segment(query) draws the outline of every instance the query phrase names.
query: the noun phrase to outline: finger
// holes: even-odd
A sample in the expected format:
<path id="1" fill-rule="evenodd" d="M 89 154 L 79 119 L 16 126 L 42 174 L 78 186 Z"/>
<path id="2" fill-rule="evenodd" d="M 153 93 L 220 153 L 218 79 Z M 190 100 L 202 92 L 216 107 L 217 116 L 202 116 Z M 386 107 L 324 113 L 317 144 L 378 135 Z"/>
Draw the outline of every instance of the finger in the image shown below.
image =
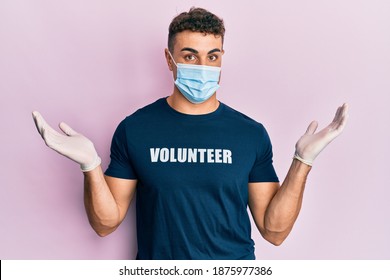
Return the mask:
<path id="1" fill-rule="evenodd" d="M 343 116 L 347 116 L 348 114 L 349 109 L 349 105 L 346 103 L 344 103 L 342 107 L 343 111 L 342 109 L 342 114 Z"/>
<path id="2" fill-rule="evenodd" d="M 49 129 L 48 130 L 47 127 L 43 129 L 42 136 L 47 146 L 62 154 L 60 150 L 67 136 L 63 134 L 58 132 L 51 128 Z"/>
<path id="3" fill-rule="evenodd" d="M 62 121 L 59 125 L 60 128 L 66 135 L 71 136 L 78 134 L 77 132 L 73 130 L 70 126 L 63 122 Z"/>
<path id="4" fill-rule="evenodd" d="M 338 126 L 338 125 L 342 120 L 342 118 L 344 118 L 348 110 L 348 106 L 345 102 L 343 105 L 339 107 L 337 111 L 334 119 L 332 123 L 336 125 L 334 126 Z"/>
<path id="5" fill-rule="evenodd" d="M 336 129 L 340 131 L 342 131 L 344 128 L 346 124 L 349 117 L 348 113 L 349 109 L 349 108 L 348 104 L 344 103 L 343 106 L 339 123 L 337 125 Z"/>
<path id="6" fill-rule="evenodd" d="M 305 133 L 306 134 L 314 134 L 317 129 L 318 125 L 318 122 L 316 121 L 312 121 L 309 125 Z"/>
<path id="7" fill-rule="evenodd" d="M 35 122 L 36 127 L 38 131 L 41 135 L 43 134 L 43 130 L 49 125 L 47 123 L 42 116 L 38 111 L 33 111 L 32 113 L 34 122 Z"/>
<path id="8" fill-rule="evenodd" d="M 338 108 L 336 112 L 333 120 L 332 123 L 336 123 L 339 122 L 340 118 L 341 118 L 342 106 L 338 107 Z"/>
<path id="9" fill-rule="evenodd" d="M 38 131 L 44 140 L 46 140 L 47 136 L 50 135 L 61 135 L 50 126 L 47 123 L 40 113 L 36 111 L 33 111 L 32 113 L 35 124 Z"/>

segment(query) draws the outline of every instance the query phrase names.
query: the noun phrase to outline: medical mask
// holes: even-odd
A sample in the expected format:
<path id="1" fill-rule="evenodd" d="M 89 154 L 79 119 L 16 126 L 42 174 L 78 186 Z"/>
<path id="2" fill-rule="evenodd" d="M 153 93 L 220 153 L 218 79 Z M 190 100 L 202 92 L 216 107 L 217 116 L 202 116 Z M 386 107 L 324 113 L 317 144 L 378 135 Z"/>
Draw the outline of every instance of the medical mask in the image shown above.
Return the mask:
<path id="1" fill-rule="evenodd" d="M 176 63 L 173 58 L 170 52 L 169 53 L 172 59 L 177 68 L 177 76 L 175 84 L 184 97 L 192 103 L 197 104 L 202 103 L 209 99 L 216 91 L 219 87 L 219 80 L 221 68 L 219 67 L 200 65 Z"/>

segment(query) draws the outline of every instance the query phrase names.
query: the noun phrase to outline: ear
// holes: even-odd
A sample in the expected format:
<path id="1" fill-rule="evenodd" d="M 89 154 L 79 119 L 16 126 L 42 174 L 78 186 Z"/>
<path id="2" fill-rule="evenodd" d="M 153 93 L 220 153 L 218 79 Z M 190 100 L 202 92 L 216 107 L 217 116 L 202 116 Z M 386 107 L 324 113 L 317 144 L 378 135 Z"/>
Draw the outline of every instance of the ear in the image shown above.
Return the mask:
<path id="1" fill-rule="evenodd" d="M 165 55 L 165 56 L 169 70 L 172 71 L 173 71 L 173 62 L 171 57 L 169 53 L 169 51 L 166 47 L 164 51 Z"/>

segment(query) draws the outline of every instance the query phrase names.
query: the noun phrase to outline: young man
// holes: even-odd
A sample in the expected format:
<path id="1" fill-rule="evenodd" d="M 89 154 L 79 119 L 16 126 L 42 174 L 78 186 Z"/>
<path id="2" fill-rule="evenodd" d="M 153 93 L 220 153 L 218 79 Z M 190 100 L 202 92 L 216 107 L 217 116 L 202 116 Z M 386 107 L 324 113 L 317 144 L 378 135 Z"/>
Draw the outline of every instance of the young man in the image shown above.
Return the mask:
<path id="1" fill-rule="evenodd" d="M 251 228 L 247 210 L 248 204 L 258 230 L 265 239 L 275 245 L 280 245 L 290 232 L 300 210 L 305 183 L 313 161 L 322 149 L 343 131 L 347 117 L 347 105 L 340 106 L 332 123 L 314 135 L 318 123 L 312 122 L 303 136 L 297 141 L 295 155 L 288 173 L 281 187 L 272 164 L 272 147 L 266 131 L 262 125 L 222 103 L 216 97 L 222 64 L 224 29 L 223 21 L 213 14 L 201 8 L 193 8 L 187 13 L 183 13 L 174 18 L 169 28 L 168 48 L 164 51 L 169 70 L 173 72 L 174 85 L 172 94 L 166 98 L 162 98 L 127 117 L 119 125 L 112 140 L 110 164 L 104 175 L 100 165 L 100 159 L 91 141 L 61 122 L 60 128 L 66 135 L 58 133 L 49 126 L 38 112 L 33 113 L 37 128 L 48 146 L 80 164 L 85 177 L 85 206 L 91 226 L 101 236 L 106 236 L 115 230 L 122 222 L 135 193 L 137 193 L 137 223 L 138 259 L 255 259 Z"/>

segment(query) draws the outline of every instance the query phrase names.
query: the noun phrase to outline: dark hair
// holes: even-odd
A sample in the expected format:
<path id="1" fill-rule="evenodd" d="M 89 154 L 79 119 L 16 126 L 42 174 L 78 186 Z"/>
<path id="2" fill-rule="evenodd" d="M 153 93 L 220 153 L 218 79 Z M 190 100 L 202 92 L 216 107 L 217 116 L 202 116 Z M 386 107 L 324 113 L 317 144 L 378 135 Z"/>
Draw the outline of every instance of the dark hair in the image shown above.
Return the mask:
<path id="1" fill-rule="evenodd" d="M 223 20 L 212 13 L 204 9 L 192 7 L 189 12 L 184 12 L 175 17 L 170 24 L 169 28 L 168 43 L 168 48 L 171 53 L 173 53 L 173 48 L 175 41 L 176 34 L 183 31 L 188 30 L 195 32 L 199 32 L 207 34 L 212 34 L 221 36 L 223 44 L 225 29 Z"/>

